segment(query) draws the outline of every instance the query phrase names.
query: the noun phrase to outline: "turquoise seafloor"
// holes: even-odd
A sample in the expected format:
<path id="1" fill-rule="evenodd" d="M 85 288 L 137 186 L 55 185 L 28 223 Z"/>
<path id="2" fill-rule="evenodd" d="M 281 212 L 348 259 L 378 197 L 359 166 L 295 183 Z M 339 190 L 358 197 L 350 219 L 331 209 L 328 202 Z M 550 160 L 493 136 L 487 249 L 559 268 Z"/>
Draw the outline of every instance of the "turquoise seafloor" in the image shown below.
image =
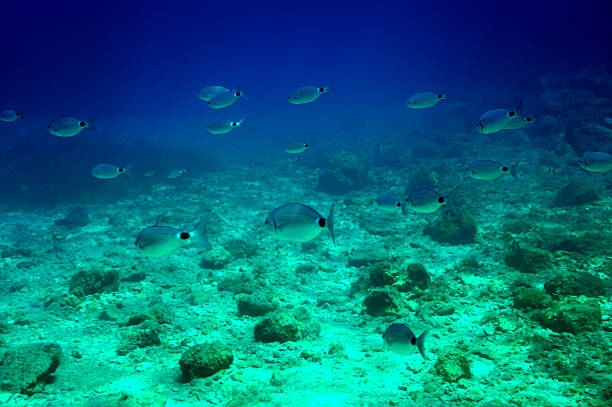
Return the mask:
<path id="1" fill-rule="evenodd" d="M 400 130 L 381 139 L 377 158 L 348 149 L 319 152 L 314 148 L 295 164 L 263 149 L 251 163 L 228 164 L 219 170 L 168 180 L 161 174 L 150 194 L 134 196 L 109 205 L 76 205 L 53 210 L 5 211 L 2 215 L 0 286 L 0 404 L 4 406 L 553 406 L 612 406 L 610 283 L 612 275 L 612 174 L 583 173 L 575 164 L 582 143 L 599 143 L 602 150 L 612 145 L 612 102 L 568 81 L 532 96 L 550 112 L 534 126 L 492 137 L 472 134 L 434 135 L 426 141 L 403 142 Z M 370 203 L 377 195 L 390 192 L 400 196 L 421 185 L 449 191 L 467 161 L 493 157 L 503 163 L 521 162 L 517 180 L 508 175 L 489 182 L 463 177 L 453 194 L 460 216 L 451 215 L 445 207 L 430 215 L 405 215 L 381 212 Z M 334 202 L 337 245 L 333 245 L 325 232 L 307 244 L 279 242 L 263 230 L 263 220 L 272 208 L 294 201 L 310 204 L 325 216 Z M 154 223 L 180 227 L 194 223 L 207 212 L 211 252 L 191 243 L 160 259 L 143 258 L 133 246 L 136 233 Z M 381 333 L 393 322 L 405 323 L 418 335 L 427 329 L 427 361 L 417 352 L 402 357 L 384 348 Z M 198 344 L 208 344 L 206 359 L 219 370 L 208 377 L 186 378 L 178 361 Z M 580 128 L 555 118 L 571 110 Z M 338 195 L 336 182 L 350 189 Z"/>

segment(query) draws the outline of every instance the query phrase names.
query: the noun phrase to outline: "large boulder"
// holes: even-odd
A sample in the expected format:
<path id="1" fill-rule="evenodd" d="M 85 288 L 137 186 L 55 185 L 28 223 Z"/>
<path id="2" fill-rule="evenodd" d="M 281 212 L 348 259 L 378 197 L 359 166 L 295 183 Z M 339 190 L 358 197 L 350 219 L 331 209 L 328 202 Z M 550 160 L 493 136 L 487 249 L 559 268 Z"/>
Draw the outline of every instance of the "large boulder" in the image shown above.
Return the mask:
<path id="1" fill-rule="evenodd" d="M 267 343 L 274 342 L 278 342 L 297 341 L 303 339 L 316 339 L 320 333 L 320 324 L 305 308 L 301 308 L 291 311 L 282 311 L 280 310 L 270 314 L 254 326 L 254 337 L 256 341 Z"/>
<path id="2" fill-rule="evenodd" d="M 224 369 L 229 368 L 233 361 L 233 356 L 231 348 L 223 343 L 216 342 L 196 345 L 186 351 L 181 357 L 179 361 L 180 368 L 183 375 L 188 381 L 198 377 L 208 377 Z"/>
<path id="3" fill-rule="evenodd" d="M 5 392 L 18 392 L 29 395 L 42 391 L 48 377 L 57 369 L 60 364 L 62 350 L 60 345 L 53 343 L 36 343 L 18 346 L 5 351 L 0 357 L 0 389 Z"/>
<path id="4" fill-rule="evenodd" d="M 570 300 L 565 303 L 558 304 L 539 313 L 534 317 L 544 328 L 548 328 L 555 332 L 566 332 L 576 334 L 583 332 L 591 332 L 601 329 L 602 319 L 601 308 L 598 301 L 594 299 L 588 299 L 586 300 Z"/>
<path id="5" fill-rule="evenodd" d="M 606 290 L 603 280 L 597 276 L 586 272 L 578 272 L 570 275 L 560 275 L 553 278 L 546 282 L 544 285 L 546 292 L 556 299 L 566 296 L 579 296 L 583 295 L 589 297 L 605 296 Z"/>

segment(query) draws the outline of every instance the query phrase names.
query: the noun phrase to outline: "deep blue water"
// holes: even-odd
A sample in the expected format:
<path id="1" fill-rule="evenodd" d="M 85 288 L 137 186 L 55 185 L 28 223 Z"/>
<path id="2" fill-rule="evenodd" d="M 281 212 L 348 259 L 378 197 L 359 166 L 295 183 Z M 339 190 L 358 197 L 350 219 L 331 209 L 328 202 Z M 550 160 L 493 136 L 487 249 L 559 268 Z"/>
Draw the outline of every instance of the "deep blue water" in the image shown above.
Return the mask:
<path id="1" fill-rule="evenodd" d="M 584 69 L 605 70 L 611 67 L 609 5 L 588 1 L 567 5 L 552 1 L 474 2 L 444 1 L 416 2 L 208 2 L 56 2 L 16 1 L 3 4 L 1 16 L 3 82 L 0 107 L 24 109 L 28 125 L 16 131 L 3 171 L 7 190 L 21 183 L 36 183 L 38 172 L 55 173 L 51 182 L 90 177 L 87 171 L 96 162 L 142 163 L 141 151 L 150 151 L 149 160 L 161 160 L 197 162 L 199 152 L 220 157 L 229 142 L 234 150 L 251 145 L 274 149 L 287 140 L 319 140 L 349 149 L 413 120 L 413 125 L 469 132 L 473 113 L 516 103 L 536 87 L 544 74 L 572 74 Z M 58 140 L 47 133 L 45 124 L 58 115 L 96 116 L 99 134 Z M 243 87 L 249 97 L 224 110 L 213 111 L 195 96 L 198 91 L 209 83 Z M 424 90 L 449 93 L 464 111 L 446 107 L 410 118 L 403 102 L 413 93 Z M 324 85 L 333 80 L 336 95 L 326 95 L 314 104 L 295 106 L 287 103 L 287 96 L 294 88 L 305 84 Z M 209 121 L 220 118 L 238 119 L 246 117 L 245 127 L 230 137 L 212 137 L 203 129 Z M 449 114 L 470 116 L 460 130 L 454 121 L 444 120 Z"/>

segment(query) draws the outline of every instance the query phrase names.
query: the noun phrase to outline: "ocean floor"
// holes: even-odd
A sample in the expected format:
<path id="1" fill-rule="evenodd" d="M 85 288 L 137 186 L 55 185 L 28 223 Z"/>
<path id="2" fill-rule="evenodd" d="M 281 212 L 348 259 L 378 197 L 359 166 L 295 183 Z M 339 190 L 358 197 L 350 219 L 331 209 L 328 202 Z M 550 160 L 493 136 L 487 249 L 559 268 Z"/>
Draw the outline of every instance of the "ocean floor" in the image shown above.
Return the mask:
<path id="1" fill-rule="evenodd" d="M 337 196 L 315 191 L 320 171 L 298 160 L 294 165 L 282 160 L 254 163 L 155 183 L 152 193 L 106 205 L 84 205 L 62 222 L 75 207 L 49 211 L 2 213 L 0 244 L 0 352 L 27 344 L 54 343 L 62 348 L 54 373 L 20 361 L 43 378 L 30 396 L 19 392 L 18 372 L 5 373 L 0 401 L 3 406 L 409 406 L 609 406 L 612 402 L 612 331 L 610 289 L 612 266 L 612 174 L 589 174 L 572 167 L 555 172 L 544 169 L 523 150 L 507 147 L 498 161 L 522 160 L 519 179 L 508 176 L 489 182 L 463 178 L 453 193 L 462 218 L 458 224 L 445 207 L 430 215 L 383 213 L 369 203 L 379 194 L 391 192 L 399 196 L 422 167 L 437 173 L 441 190 L 450 190 L 456 181 L 451 175 L 466 161 L 447 159 L 441 168 L 434 159 L 398 170 L 374 166 L 363 188 Z M 262 229 L 267 212 L 287 202 L 303 202 L 326 216 L 333 202 L 335 209 L 336 246 L 325 231 L 310 243 L 296 244 L 276 240 Z M 142 257 L 133 245 L 137 231 L 155 223 L 188 229 L 207 213 L 211 252 L 191 242 L 162 259 Z M 178 360 L 190 349 L 201 343 L 217 343 L 232 363 L 211 376 L 190 380 L 182 375 Z M 403 357 L 384 348 L 382 333 L 394 321 L 408 325 L 417 335 L 428 329 L 425 360 L 418 352 Z M 587 203 L 559 202 L 558 191 L 568 184 L 586 186 L 600 197 Z"/>

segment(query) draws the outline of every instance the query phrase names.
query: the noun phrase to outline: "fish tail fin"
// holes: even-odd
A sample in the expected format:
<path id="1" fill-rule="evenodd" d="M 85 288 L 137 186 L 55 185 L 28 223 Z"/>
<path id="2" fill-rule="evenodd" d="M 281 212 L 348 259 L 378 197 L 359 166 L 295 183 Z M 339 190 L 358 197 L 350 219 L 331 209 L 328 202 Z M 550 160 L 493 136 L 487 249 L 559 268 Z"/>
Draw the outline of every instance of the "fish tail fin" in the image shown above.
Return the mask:
<path id="1" fill-rule="evenodd" d="M 428 358 L 425 352 L 425 339 L 429 332 L 429 330 L 425 330 L 417 339 L 417 347 L 422 357 L 426 360 L 428 360 Z"/>
<path id="2" fill-rule="evenodd" d="M 517 174 L 518 167 L 520 162 L 518 161 L 510 167 L 510 172 L 511 174 L 514 178 L 518 178 L 518 172 Z"/>
<path id="3" fill-rule="evenodd" d="M 22 119 L 25 119 L 24 114 L 24 109 L 21 109 L 19 113 L 18 112 L 18 116 Z"/>
<path id="4" fill-rule="evenodd" d="M 123 172 L 130 177 L 133 178 L 133 174 L 131 172 L 132 167 L 132 163 L 129 164 L 123 168 Z"/>
<path id="5" fill-rule="evenodd" d="M 515 110 L 516 113 L 520 116 L 522 116 L 522 111 L 523 99 L 521 99 Z"/>
<path id="6" fill-rule="evenodd" d="M 95 116 L 90 118 L 87 121 L 87 128 L 95 132 L 97 132 L 97 127 L 96 129 L 95 122 L 96 118 Z"/>
<path id="7" fill-rule="evenodd" d="M 452 195 L 460 183 L 461 178 L 450 190 L 445 198 L 447 204 L 450 210 L 453 215 L 458 215 L 458 213 L 453 197 L 452 199 Z"/>
<path id="8" fill-rule="evenodd" d="M 335 246 L 335 242 L 334 225 L 333 220 L 334 204 L 332 204 L 327 220 L 326 224 L 333 243 Z"/>
<path id="9" fill-rule="evenodd" d="M 204 216 L 196 226 L 196 227 L 191 233 L 197 243 L 204 247 L 207 250 L 211 250 L 212 246 L 208 240 L 206 228 L 207 224 L 207 216 Z"/>
<path id="10" fill-rule="evenodd" d="M 335 90 L 332 86 L 333 86 L 333 80 L 330 80 L 327 86 L 326 87 L 328 92 L 330 92 L 334 94 L 337 94 Z"/>
<path id="11" fill-rule="evenodd" d="M 242 125 L 243 121 L 244 123 L 245 118 L 243 118 L 237 122 L 237 127 L 243 126 Z"/>

